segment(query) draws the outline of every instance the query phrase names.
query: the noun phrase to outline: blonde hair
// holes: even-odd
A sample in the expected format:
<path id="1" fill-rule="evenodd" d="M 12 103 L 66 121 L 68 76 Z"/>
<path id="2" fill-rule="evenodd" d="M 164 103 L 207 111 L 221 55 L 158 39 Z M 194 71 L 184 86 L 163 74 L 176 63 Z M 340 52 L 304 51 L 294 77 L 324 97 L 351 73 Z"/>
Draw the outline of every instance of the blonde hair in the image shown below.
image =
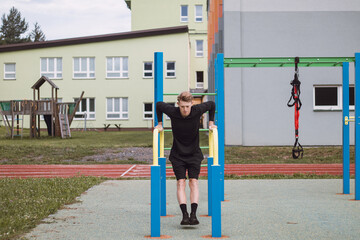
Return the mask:
<path id="1" fill-rule="evenodd" d="M 177 98 L 178 103 L 179 102 L 182 101 L 187 102 L 191 102 L 193 100 L 193 96 L 190 92 L 186 91 L 185 91 L 181 93 L 180 93 Z"/>

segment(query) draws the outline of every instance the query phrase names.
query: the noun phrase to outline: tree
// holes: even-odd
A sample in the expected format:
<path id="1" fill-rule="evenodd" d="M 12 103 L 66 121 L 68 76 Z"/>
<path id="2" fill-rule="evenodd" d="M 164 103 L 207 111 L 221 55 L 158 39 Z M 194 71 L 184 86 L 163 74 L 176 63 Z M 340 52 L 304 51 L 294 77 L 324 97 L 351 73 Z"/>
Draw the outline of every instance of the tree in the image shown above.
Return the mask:
<path id="1" fill-rule="evenodd" d="M 37 22 L 34 24 L 34 28 L 30 34 L 30 37 L 33 42 L 45 41 L 46 39 L 45 35 L 42 31 L 39 24 Z"/>
<path id="2" fill-rule="evenodd" d="M 30 36 L 24 37 L 21 36 L 27 31 L 28 27 L 28 23 L 26 23 L 25 18 L 21 18 L 21 13 L 14 7 L 10 8 L 10 13 L 6 16 L 4 13 L 1 19 L 2 21 L 2 25 L 0 29 L 1 37 L 3 40 L 3 44 L 12 44 L 16 43 L 29 42 L 30 40 Z"/>

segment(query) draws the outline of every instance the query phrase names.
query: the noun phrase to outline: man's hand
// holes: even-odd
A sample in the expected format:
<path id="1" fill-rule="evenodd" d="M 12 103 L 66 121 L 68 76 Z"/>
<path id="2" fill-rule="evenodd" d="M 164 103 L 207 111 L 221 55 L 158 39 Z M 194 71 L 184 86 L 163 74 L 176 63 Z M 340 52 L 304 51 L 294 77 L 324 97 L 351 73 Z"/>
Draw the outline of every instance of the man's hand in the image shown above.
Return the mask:
<path id="1" fill-rule="evenodd" d="M 216 128 L 217 130 L 217 127 L 214 123 L 213 121 L 209 121 L 209 130 L 215 129 Z"/>
<path id="2" fill-rule="evenodd" d="M 162 122 L 159 122 L 157 126 L 154 128 L 160 130 L 158 131 L 163 131 L 163 129 Z"/>

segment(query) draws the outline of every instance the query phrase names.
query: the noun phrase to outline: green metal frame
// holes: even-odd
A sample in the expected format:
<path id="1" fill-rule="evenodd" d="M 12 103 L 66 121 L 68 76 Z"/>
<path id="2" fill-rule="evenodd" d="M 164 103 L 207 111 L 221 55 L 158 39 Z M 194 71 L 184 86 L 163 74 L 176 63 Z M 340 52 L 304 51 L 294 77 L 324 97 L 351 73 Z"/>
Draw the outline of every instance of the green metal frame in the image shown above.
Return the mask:
<path id="1" fill-rule="evenodd" d="M 262 58 L 224 58 L 224 67 L 295 67 L 295 57 L 289 57 L 285 58 L 285 57 L 279 58 L 273 57 L 269 58 L 266 57 Z M 300 67 L 342 67 L 343 62 L 355 62 L 355 57 L 300 57 L 300 61 L 298 65 Z"/>

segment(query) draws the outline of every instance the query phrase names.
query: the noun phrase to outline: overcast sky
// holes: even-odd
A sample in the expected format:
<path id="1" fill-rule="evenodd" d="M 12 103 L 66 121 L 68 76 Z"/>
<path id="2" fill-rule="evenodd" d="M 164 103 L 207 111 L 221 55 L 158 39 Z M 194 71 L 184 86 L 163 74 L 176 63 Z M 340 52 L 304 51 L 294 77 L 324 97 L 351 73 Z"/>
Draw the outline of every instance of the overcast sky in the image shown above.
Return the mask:
<path id="1" fill-rule="evenodd" d="M 131 31 L 131 11 L 128 9 L 124 0 L 0 0 L 0 13 L 2 18 L 4 12 L 7 16 L 10 10 L 13 6 L 19 10 L 22 16 L 29 24 L 29 30 L 33 30 L 36 21 L 40 25 L 42 30 L 45 34 L 47 40 L 61 39 L 68 38 L 104 34 Z M 0 20 L 0 26 L 3 24 Z"/>

